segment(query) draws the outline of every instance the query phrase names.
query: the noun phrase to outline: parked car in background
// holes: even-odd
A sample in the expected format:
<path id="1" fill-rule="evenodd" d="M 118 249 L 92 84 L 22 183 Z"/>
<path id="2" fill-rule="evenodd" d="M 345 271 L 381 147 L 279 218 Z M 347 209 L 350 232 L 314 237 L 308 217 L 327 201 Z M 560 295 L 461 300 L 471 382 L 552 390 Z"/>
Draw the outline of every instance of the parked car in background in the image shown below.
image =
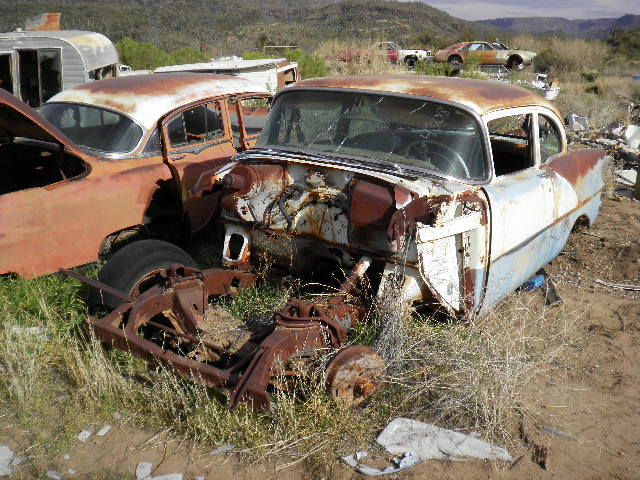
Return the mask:
<path id="1" fill-rule="evenodd" d="M 226 189 L 221 201 L 225 235 L 222 264 L 232 268 L 247 268 L 262 254 L 300 273 L 322 265 L 348 271 L 360 264 L 359 272 L 369 269 L 373 287 L 392 281 L 405 300 L 429 303 L 455 316 L 483 315 L 560 252 L 574 226 L 594 223 L 600 207 L 605 155 L 604 150 L 569 149 L 561 115 L 552 103 L 528 90 L 505 83 L 456 78 L 396 75 L 384 76 L 328 77 L 306 80 L 277 94 L 269 119 L 255 147 L 235 157 L 236 164 L 224 179 Z"/>
<path id="2" fill-rule="evenodd" d="M 386 52 L 387 59 L 393 63 L 400 62 L 405 64 L 410 67 L 414 67 L 418 61 L 428 62 L 432 60 L 432 54 L 431 50 L 413 49 L 402 49 L 397 43 L 390 41 L 384 41 L 373 45 L 372 48 Z"/>
<path id="3" fill-rule="evenodd" d="M 530 65 L 537 53 L 528 51 L 516 49 L 510 49 L 500 42 L 484 42 L 477 41 L 473 42 L 464 42 L 452 45 L 435 53 L 434 59 L 439 62 L 447 62 L 456 66 L 460 66 L 467 62 L 472 61 L 481 65 L 504 65 L 511 69 L 522 69 L 526 65 Z"/>
<path id="4" fill-rule="evenodd" d="M 59 93 L 42 106 L 39 113 L 6 92 L 0 91 L 0 229 L 0 274 L 14 273 L 31 277 L 95 261 L 123 239 L 138 236 L 174 239 L 204 227 L 215 211 L 217 195 L 189 198 L 189 190 L 197 187 L 201 177 L 223 168 L 235 154 L 253 146 L 265 121 L 271 96 L 264 87 L 232 76 L 190 73 L 121 77 L 90 83 Z"/>

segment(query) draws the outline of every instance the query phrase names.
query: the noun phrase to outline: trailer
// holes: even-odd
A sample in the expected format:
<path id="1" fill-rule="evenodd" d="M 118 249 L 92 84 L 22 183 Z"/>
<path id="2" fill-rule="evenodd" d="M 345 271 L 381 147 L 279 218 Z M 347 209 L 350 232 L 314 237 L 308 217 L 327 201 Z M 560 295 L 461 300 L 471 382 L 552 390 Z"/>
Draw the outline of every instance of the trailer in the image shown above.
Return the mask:
<path id="1" fill-rule="evenodd" d="M 18 31 L 0 34 L 0 87 L 16 96 L 32 107 L 37 107 L 59 92 L 90 81 L 117 76 L 119 72 L 118 65 L 119 61 L 116 48 L 108 38 L 101 34 L 93 32 L 73 30 L 60 30 L 56 31 Z"/>

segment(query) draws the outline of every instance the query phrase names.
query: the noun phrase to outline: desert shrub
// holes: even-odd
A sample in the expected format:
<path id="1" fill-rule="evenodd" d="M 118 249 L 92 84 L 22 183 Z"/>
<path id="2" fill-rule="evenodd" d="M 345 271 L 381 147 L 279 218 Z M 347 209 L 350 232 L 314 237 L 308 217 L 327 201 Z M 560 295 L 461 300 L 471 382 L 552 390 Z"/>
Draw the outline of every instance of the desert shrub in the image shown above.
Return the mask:
<path id="1" fill-rule="evenodd" d="M 320 77 L 327 75 L 327 65 L 324 59 L 318 55 L 308 53 L 300 49 L 288 49 L 284 51 L 283 56 L 289 60 L 299 64 L 302 79 Z M 256 51 L 251 52 L 243 52 L 241 56 L 245 59 L 279 58 L 276 56 Z"/>
<path id="2" fill-rule="evenodd" d="M 135 70 L 142 69 L 147 69 L 152 70 L 161 66 L 201 62 L 208 61 L 208 57 L 196 50 L 190 47 L 185 47 L 177 49 L 170 53 L 164 51 L 154 45 L 149 43 L 139 42 L 129 37 L 125 37 L 119 42 L 116 45 L 121 62 L 130 66 Z"/>
<path id="3" fill-rule="evenodd" d="M 609 55 L 609 49 L 606 44 L 598 40 L 542 38 L 525 35 L 510 38 L 510 46 L 532 51 L 537 53 L 534 63 L 534 67 L 537 71 L 548 72 L 555 76 L 572 77 L 578 77 L 581 72 L 591 70 L 601 70 Z"/>
<path id="4" fill-rule="evenodd" d="M 452 76 L 455 69 L 449 64 L 445 62 L 435 62 L 427 63 L 421 62 L 416 65 L 415 70 L 416 74 L 436 76 Z"/>

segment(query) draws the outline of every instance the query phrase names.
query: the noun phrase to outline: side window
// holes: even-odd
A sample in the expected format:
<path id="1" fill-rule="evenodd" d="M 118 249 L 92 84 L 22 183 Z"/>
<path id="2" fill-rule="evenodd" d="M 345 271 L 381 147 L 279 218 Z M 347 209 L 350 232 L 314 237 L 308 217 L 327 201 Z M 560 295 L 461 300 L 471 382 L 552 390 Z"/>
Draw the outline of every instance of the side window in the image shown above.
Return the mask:
<path id="1" fill-rule="evenodd" d="M 562 145 L 561 135 L 556 126 L 550 119 L 543 115 L 539 115 L 538 120 L 538 128 L 540 148 L 540 155 L 541 163 L 545 163 L 547 159 L 561 151 Z"/>
<path id="2" fill-rule="evenodd" d="M 170 121 L 167 126 L 169 140 L 171 147 L 178 147 L 193 144 L 206 142 L 223 138 L 224 134 L 221 113 L 218 104 L 216 102 L 198 105 L 181 113 Z"/>
<path id="3" fill-rule="evenodd" d="M 151 136 L 148 141 L 142 153 L 143 156 L 150 156 L 159 155 L 161 152 L 161 147 L 160 138 L 158 133 L 158 129 L 156 128 Z"/>
<path id="4" fill-rule="evenodd" d="M 493 157 L 495 175 L 500 176 L 526 169 L 533 166 L 533 157 L 530 145 L 530 129 L 532 124 L 530 113 L 503 117 L 489 121 L 488 126 Z"/>

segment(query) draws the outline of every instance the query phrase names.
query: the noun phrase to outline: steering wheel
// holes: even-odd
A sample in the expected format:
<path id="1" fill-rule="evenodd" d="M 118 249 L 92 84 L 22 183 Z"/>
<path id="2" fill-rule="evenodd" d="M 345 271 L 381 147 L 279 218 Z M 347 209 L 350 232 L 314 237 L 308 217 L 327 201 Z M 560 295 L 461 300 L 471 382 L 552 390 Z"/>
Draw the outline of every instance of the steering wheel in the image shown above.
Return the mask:
<path id="1" fill-rule="evenodd" d="M 405 155 L 424 161 L 425 163 L 434 167 L 437 171 L 445 173 L 451 173 L 451 167 L 454 166 L 453 171 L 464 172 L 464 178 L 470 178 L 468 167 L 461 155 L 452 148 L 444 144 L 426 139 L 422 138 L 418 138 L 405 147 Z"/>

